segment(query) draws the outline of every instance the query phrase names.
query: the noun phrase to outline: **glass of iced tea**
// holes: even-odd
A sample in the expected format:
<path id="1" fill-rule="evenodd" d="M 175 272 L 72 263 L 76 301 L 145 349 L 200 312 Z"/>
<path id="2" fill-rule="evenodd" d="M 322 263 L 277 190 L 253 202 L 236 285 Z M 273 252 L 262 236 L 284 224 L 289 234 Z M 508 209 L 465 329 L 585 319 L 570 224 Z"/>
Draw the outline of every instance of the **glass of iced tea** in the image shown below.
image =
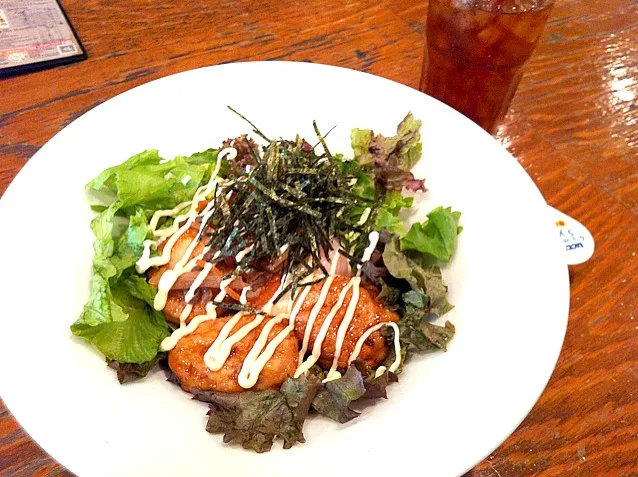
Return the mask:
<path id="1" fill-rule="evenodd" d="M 494 133 L 507 111 L 523 73 L 523 67 L 535 48 L 555 0 L 429 0 L 426 30 L 426 43 L 420 90 L 444 102 L 473 120 L 490 133 Z"/>

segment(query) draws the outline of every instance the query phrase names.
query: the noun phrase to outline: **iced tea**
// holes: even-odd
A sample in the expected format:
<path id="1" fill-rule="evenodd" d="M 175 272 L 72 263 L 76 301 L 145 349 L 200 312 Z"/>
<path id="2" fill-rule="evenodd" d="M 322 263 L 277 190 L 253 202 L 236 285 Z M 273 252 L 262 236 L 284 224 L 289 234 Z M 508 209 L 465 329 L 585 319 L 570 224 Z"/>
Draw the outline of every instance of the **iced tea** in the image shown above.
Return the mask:
<path id="1" fill-rule="evenodd" d="M 534 50 L 555 0 L 429 0 L 426 33 L 426 44 L 420 90 L 444 102 L 470 118 L 492 134 L 505 115 L 523 73 L 523 66 Z"/>

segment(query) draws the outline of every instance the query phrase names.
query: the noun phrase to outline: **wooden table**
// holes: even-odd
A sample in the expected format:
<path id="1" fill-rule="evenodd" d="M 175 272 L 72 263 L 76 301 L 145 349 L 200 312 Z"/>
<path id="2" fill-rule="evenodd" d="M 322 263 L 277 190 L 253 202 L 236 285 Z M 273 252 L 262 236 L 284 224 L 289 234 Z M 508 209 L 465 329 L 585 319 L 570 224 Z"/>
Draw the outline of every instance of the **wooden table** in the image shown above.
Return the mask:
<path id="1" fill-rule="evenodd" d="M 499 139 L 526 169 L 550 203 L 585 223 L 596 239 L 596 254 L 588 263 L 571 268 L 571 308 L 569 325 L 560 359 L 547 389 L 525 421 L 493 454 L 466 475 L 470 477 L 559 476 L 638 476 L 638 319 L 637 315 L 638 237 L 638 5 L 635 0 L 583 1 L 559 0 L 516 96 Z M 235 61 L 262 60 L 308 61 L 338 65 L 369 72 L 417 87 L 421 62 L 426 3 L 413 0 L 196 1 L 186 2 L 135 0 L 127 3 L 98 0 L 64 0 L 64 4 L 90 56 L 82 63 L 0 81 L 0 195 L 26 162 L 49 139 L 78 116 L 119 93 L 156 78 L 197 67 Z M 70 475 L 27 436 L 0 401 L 0 475 L 37 476 Z M 491 392 L 488 383 L 476 392 Z"/>

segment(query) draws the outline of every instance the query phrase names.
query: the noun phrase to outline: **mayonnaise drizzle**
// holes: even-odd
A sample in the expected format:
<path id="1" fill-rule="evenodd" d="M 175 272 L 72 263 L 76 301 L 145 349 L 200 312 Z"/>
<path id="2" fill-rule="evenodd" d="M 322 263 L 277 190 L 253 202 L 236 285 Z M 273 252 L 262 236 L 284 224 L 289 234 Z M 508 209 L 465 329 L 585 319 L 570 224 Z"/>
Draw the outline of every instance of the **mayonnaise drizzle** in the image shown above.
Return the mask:
<path id="1" fill-rule="evenodd" d="M 184 298 L 187 303 L 189 303 L 193 299 L 196 292 L 207 277 L 212 269 L 213 268 L 213 264 L 209 262 L 206 262 L 202 269 L 193 282 L 190 287 Z"/>
<path id="2" fill-rule="evenodd" d="M 266 346 L 269 334 L 274 326 L 287 318 L 286 314 L 281 314 L 270 319 L 263 328 L 257 340 L 244 360 L 241 370 L 238 376 L 238 383 L 242 388 L 247 389 L 253 387 L 256 383 L 263 368 L 274 353 L 277 347 L 286 337 L 290 331 L 288 326 L 283 331 L 288 331 L 288 333 L 281 332 Z M 262 352 L 265 345 L 266 349 Z"/>
<path id="3" fill-rule="evenodd" d="M 321 354 L 321 348 L 333 319 L 343 304 L 347 294 L 354 284 L 357 277 L 353 277 L 342 290 L 337 301 L 324 320 L 314 343 L 311 355 L 298 367 L 295 373 L 295 378 L 299 376 L 311 368 L 318 360 Z"/>
<path id="4" fill-rule="evenodd" d="M 299 353 L 298 363 L 300 367 L 304 357 L 308 349 L 309 341 L 312 330 L 317 317 L 323 307 L 333 281 L 334 281 L 335 275 L 330 275 L 325 280 L 320 292 L 320 296 L 310 312 L 306 326 L 302 343 L 302 347 Z M 298 369 L 295 374 L 295 378 L 302 374 L 305 370 L 301 371 Z"/>
<path id="5" fill-rule="evenodd" d="M 302 342 L 302 347 L 299 353 L 298 364 L 300 366 L 307 351 L 310 337 L 314 324 L 314 323 L 324 304 L 335 276 L 336 271 L 339 259 L 338 251 L 335 251 L 334 255 L 333 255 L 329 272 L 329 276 L 325 280 L 320 292 L 319 298 L 313 307 L 309 315 Z"/>
<path id="6" fill-rule="evenodd" d="M 180 339 L 195 331 L 199 325 L 205 321 L 216 319 L 216 314 L 214 308 L 212 312 L 205 315 L 200 315 L 193 318 L 188 324 L 177 329 L 168 337 L 163 340 L 160 345 L 160 349 L 163 351 L 170 351 L 175 347 Z"/>
<path id="7" fill-rule="evenodd" d="M 164 265 L 169 262 L 171 249 L 175 243 L 191 225 L 197 216 L 201 215 L 205 215 L 211 210 L 214 205 L 214 201 L 210 202 L 201 214 L 197 213 L 197 208 L 200 202 L 206 199 L 207 196 L 216 191 L 218 182 L 218 176 L 223 159 L 233 160 L 237 155 L 237 150 L 233 148 L 224 148 L 219 154 L 215 168 L 208 183 L 197 189 L 192 201 L 187 201 L 179 204 L 171 210 L 161 210 L 156 212 L 151 219 L 150 223 L 150 227 L 153 232 L 154 237 L 162 238 L 172 235 L 162 251 L 162 254 L 156 257 L 150 257 L 150 249 L 152 245 L 157 245 L 157 242 L 145 244 L 145 252 L 136 264 L 137 273 L 143 273 L 152 266 Z M 161 217 L 166 217 L 173 216 L 188 207 L 188 212 L 184 214 L 176 216 L 170 226 L 157 231 L 157 226 Z M 180 226 L 180 223 L 186 219 L 186 223 Z M 207 223 L 202 220 L 202 228 Z"/>
<path id="8" fill-rule="evenodd" d="M 207 245 L 199 255 L 190 260 L 192 254 L 199 242 L 197 239 L 204 231 L 208 223 L 208 219 L 213 212 L 214 200 L 211 200 L 206 206 L 201 213 L 189 217 L 187 221 L 176 233 L 171 236 L 164 248 L 161 256 L 148 259 L 147 263 L 154 264 L 155 258 L 160 262 L 168 263 L 170 260 L 170 253 L 177 240 L 188 230 L 197 217 L 201 216 L 202 220 L 196 236 L 189 244 L 184 254 L 175 266 L 170 270 L 166 270 L 162 275 L 158 284 L 158 291 L 154 300 L 154 309 L 161 310 L 165 307 L 168 295 L 175 283 L 183 273 L 190 272 L 211 248 Z M 201 271 L 187 293 L 185 300 L 187 303 L 192 300 L 197 289 L 206 278 L 212 269 L 212 264 Z M 194 207 L 191 206 L 190 213 L 194 210 L 196 213 L 197 204 L 209 194 L 202 192 L 201 199 L 197 200 L 197 193 L 193 203 Z M 180 322 L 187 319 L 180 316 Z M 210 192 L 218 190 L 214 187 Z M 177 222 L 177 217 L 174 222 Z"/>
<path id="9" fill-rule="evenodd" d="M 387 369 L 391 372 L 394 372 L 399 367 L 401 360 L 401 352 L 399 338 L 399 329 L 396 323 L 392 322 L 382 322 L 367 329 L 358 340 L 352 353 L 349 358 L 348 363 L 349 364 L 357 358 L 366 339 L 374 332 L 385 326 L 389 326 L 393 328 L 394 332 L 394 343 L 395 359 L 391 366 Z M 386 368 L 382 366 L 377 369 L 375 376 L 376 378 L 385 372 Z"/>
<path id="10" fill-rule="evenodd" d="M 360 286 L 361 278 L 357 276 L 351 279 L 352 287 L 352 295 L 347 309 L 342 321 L 339 326 L 337 333 L 335 347 L 335 351 L 332 365 L 326 377 L 330 379 L 330 375 L 336 372 L 345 336 L 352 320 L 354 316 L 355 309 L 358 304 L 360 292 Z"/>
<path id="11" fill-rule="evenodd" d="M 221 369 L 230 354 L 232 347 L 247 335 L 251 331 L 260 325 L 266 315 L 257 314 L 254 319 L 239 329 L 231 336 L 229 336 L 232 330 L 243 316 L 248 314 L 245 312 L 238 312 L 223 326 L 216 339 L 204 355 L 204 361 L 207 367 L 214 371 Z"/>
<path id="12" fill-rule="evenodd" d="M 155 212 L 150 221 L 149 225 L 150 229 L 154 231 L 154 236 L 161 236 L 159 235 L 155 235 L 158 231 L 156 230 L 160 218 L 165 217 L 173 216 L 180 212 L 183 209 L 191 205 L 191 201 L 187 201 L 179 204 L 172 209 L 168 210 L 160 210 Z"/>
<path id="13" fill-rule="evenodd" d="M 380 366 L 376 369 L 375 374 L 375 378 L 378 377 L 379 377 L 384 374 L 387 370 L 386 366 Z"/>
<path id="14" fill-rule="evenodd" d="M 371 208 L 365 208 L 361 216 L 359 222 L 358 220 L 358 225 L 362 225 L 366 223 L 369 217 L 371 212 Z"/>
<path id="15" fill-rule="evenodd" d="M 343 304 L 346 295 L 350 288 L 352 288 L 352 294 L 344 316 L 338 328 L 332 365 L 326 377 L 326 382 L 331 380 L 338 379 L 337 373 L 338 363 L 342 350 L 344 340 L 358 304 L 360 293 L 360 286 L 361 278 L 359 277 L 361 270 L 361 265 L 357 265 L 359 270 L 356 276 L 351 279 L 342 291 L 337 302 L 326 317 L 315 340 L 312 353 L 304 363 L 301 363 L 295 373 L 295 377 L 297 377 L 314 365 L 321 355 L 321 348 L 331 324 L 336 314 Z M 315 306 L 317 310 L 315 316 L 311 311 L 305 332 L 300 355 L 300 361 L 306 353 L 309 336 L 308 334 L 313 328 L 314 322 L 325 300 L 321 300 L 321 294 L 320 298 Z M 369 234 L 370 243 L 364 251 L 362 258 L 362 262 L 368 261 L 376 248 L 379 238 L 378 232 L 374 231 Z M 328 287 L 331 285 L 332 281 L 330 280 Z M 312 317 L 312 325 L 310 322 Z"/>
<path id="16" fill-rule="evenodd" d="M 289 323 L 271 342 L 262 355 L 251 364 L 248 369 L 245 382 L 252 382 L 256 367 L 258 368 L 257 377 L 254 378 L 255 383 L 259 373 L 265 364 L 273 355 L 277 347 L 294 329 L 295 319 L 312 288 L 312 285 L 307 285 L 296 299 L 295 304 L 289 316 L 286 314 L 280 314 L 276 316 L 288 317 Z M 312 281 L 314 274 L 312 274 L 309 281 Z M 240 380 L 240 386 L 244 387 Z M 271 343 L 277 343 L 274 345 Z M 254 383 L 250 386 L 251 388 Z"/>
<path id="17" fill-rule="evenodd" d="M 216 296 L 214 300 L 214 301 L 219 302 L 220 302 L 226 297 L 227 293 L 227 287 L 234 281 L 236 277 L 235 276 L 231 276 L 230 278 L 224 279 L 220 282 L 220 292 Z"/>
<path id="18" fill-rule="evenodd" d="M 247 255 L 252 251 L 254 247 L 254 242 L 253 244 L 239 252 L 236 256 L 235 259 L 236 263 L 240 263 L 245 257 Z"/>
<path id="19" fill-rule="evenodd" d="M 185 326 L 186 322 L 186 321 L 188 317 L 192 311 L 193 307 L 193 305 L 187 303 L 181 313 L 179 318 L 180 320 L 180 327 L 181 327 Z"/>
<path id="20" fill-rule="evenodd" d="M 273 295 L 263 307 L 262 310 L 264 313 L 269 314 L 271 313 L 274 306 L 274 302 L 278 295 L 287 287 L 290 282 L 292 278 L 290 274 L 286 274 L 280 282 L 280 285 L 276 291 Z"/>
<path id="21" fill-rule="evenodd" d="M 244 360 L 238 379 L 239 385 L 246 389 L 253 387 L 256 383 L 263 368 L 272 357 L 277 348 L 294 328 L 295 317 L 299 312 L 308 294 L 311 290 L 311 286 L 306 286 L 300 294 L 290 315 L 286 314 L 280 314 L 270 319 L 264 326 L 258 338 Z M 234 334 L 229 334 L 246 312 L 240 312 L 232 317 L 224 326 L 214 342 L 204 356 L 204 360 L 209 369 L 215 371 L 221 369 L 230 354 L 232 347 L 244 338 L 254 329 L 261 325 L 266 315 L 261 313 L 256 315 L 253 320 L 240 328 Z M 268 343 L 268 337 L 273 327 L 287 318 L 290 323 Z M 280 284 L 279 290 L 284 288 L 288 280 L 284 279 Z M 245 287 L 242 291 L 243 297 L 250 287 Z M 310 282 L 315 277 L 311 275 Z"/>
<path id="22" fill-rule="evenodd" d="M 369 243 L 368 247 L 364 251 L 361 261 L 363 263 L 369 261 L 372 255 L 375 250 L 378 243 L 379 238 L 379 234 L 377 231 L 373 231 L 368 235 Z M 362 265 L 358 265 L 359 271 Z"/>
<path id="23" fill-rule="evenodd" d="M 242 289 L 240 297 L 240 304 L 245 305 L 247 305 L 247 293 L 251 290 L 251 286 L 247 286 L 243 288 Z"/>

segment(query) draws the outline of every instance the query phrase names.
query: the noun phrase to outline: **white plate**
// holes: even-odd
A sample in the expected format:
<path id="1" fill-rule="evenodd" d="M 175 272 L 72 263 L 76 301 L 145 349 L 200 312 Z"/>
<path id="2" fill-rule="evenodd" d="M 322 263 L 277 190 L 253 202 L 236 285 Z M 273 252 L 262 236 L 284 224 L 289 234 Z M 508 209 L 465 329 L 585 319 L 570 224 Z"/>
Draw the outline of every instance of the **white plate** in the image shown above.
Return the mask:
<path id="1" fill-rule="evenodd" d="M 2 333 L 0 394 L 22 425 L 45 450 L 79 476 L 237 475 L 349 475 L 416 474 L 442 477 L 462 474 L 493 450 L 517 427 L 542 393 L 558 357 L 567 324 L 569 297 L 567 272 L 542 196 L 518 163 L 487 134 L 448 107 L 406 86 L 355 71 L 313 64 L 271 62 L 223 65 L 186 72 L 154 81 L 115 97 L 79 118 L 50 140 L 25 166 L 0 201 L 1 325 Z M 443 203 L 461 211 L 464 229 L 454 261 L 444 272 L 455 309 L 446 316 L 458 329 L 448 352 L 429 355 L 409 363 L 399 383 L 389 390 L 390 399 L 369 407 L 353 422 L 342 426 L 319 417 L 308 420 L 304 430 L 307 442 L 284 452 L 278 443 L 270 453 L 260 455 L 221 443 L 221 437 L 204 431 L 206 404 L 195 402 L 157 373 L 141 382 L 121 387 L 98 353 L 70 334 L 69 326 L 79 314 L 88 295 L 93 240 L 89 227 L 91 216 L 83 185 L 107 166 L 115 165 L 145 148 L 158 148 L 164 157 L 204 150 L 250 129 L 247 125 L 224 107 L 229 104 L 242 112 L 270 136 L 294 137 L 295 132 L 311 138 L 313 118 L 324 131 L 337 124 L 328 141 L 333 151 L 349 152 L 349 129 L 363 127 L 391 135 L 408 110 L 423 120 L 423 159 L 414 171 L 425 178 L 428 189 L 420 213 Z"/>

